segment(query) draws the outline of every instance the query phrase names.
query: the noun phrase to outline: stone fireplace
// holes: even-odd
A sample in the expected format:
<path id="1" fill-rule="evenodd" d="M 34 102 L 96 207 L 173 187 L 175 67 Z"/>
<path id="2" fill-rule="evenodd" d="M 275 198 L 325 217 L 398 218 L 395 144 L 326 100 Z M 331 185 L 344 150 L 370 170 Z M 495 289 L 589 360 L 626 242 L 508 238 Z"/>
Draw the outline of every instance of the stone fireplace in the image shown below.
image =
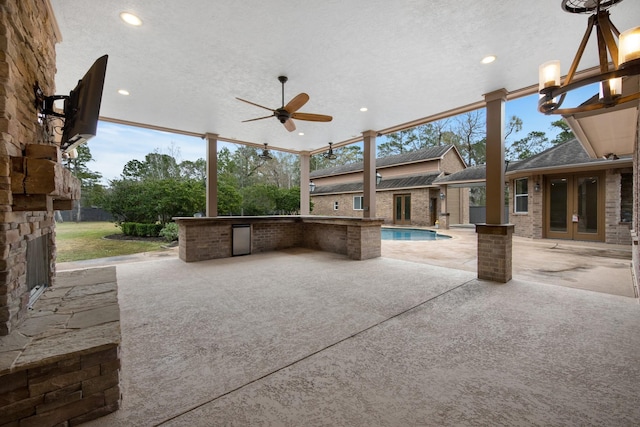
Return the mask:
<path id="1" fill-rule="evenodd" d="M 112 412 L 119 407 L 119 344 L 120 336 L 115 269 L 56 276 L 56 256 L 54 211 L 69 209 L 73 200 L 80 197 L 80 183 L 62 166 L 60 150 L 55 143 L 53 126 L 47 118 L 39 116 L 35 105 L 34 86 L 36 82 L 46 95 L 55 95 L 54 77 L 56 70 L 55 44 L 62 40 L 48 0 L 0 1 L 0 136 L 0 425 L 74 425 Z M 30 311 L 30 298 L 35 287 L 49 286 Z"/>

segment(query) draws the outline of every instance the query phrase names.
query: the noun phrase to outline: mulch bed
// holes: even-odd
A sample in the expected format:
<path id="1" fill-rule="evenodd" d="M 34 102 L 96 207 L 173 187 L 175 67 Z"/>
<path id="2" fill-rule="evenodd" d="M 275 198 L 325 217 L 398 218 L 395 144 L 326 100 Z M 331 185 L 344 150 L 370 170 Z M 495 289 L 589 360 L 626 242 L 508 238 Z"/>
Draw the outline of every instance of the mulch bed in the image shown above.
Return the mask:
<path id="1" fill-rule="evenodd" d="M 111 234 L 113 235 L 108 235 L 104 237 L 105 239 L 120 240 L 146 241 L 151 242 L 167 242 L 163 237 L 146 237 L 132 236 L 121 234 Z"/>

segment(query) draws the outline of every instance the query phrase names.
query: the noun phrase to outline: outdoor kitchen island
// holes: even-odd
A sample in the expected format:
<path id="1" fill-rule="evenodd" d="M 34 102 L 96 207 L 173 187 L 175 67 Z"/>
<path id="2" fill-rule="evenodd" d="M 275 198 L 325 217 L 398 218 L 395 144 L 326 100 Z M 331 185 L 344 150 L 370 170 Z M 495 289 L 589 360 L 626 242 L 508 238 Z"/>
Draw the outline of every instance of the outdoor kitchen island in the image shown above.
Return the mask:
<path id="1" fill-rule="evenodd" d="M 343 254 L 354 260 L 363 260 L 381 256 L 381 226 L 384 220 L 380 218 L 326 217 L 322 216 L 224 216 L 222 217 L 184 217 L 174 218 L 179 227 L 179 258 L 186 262 L 191 262 L 298 247 Z"/>

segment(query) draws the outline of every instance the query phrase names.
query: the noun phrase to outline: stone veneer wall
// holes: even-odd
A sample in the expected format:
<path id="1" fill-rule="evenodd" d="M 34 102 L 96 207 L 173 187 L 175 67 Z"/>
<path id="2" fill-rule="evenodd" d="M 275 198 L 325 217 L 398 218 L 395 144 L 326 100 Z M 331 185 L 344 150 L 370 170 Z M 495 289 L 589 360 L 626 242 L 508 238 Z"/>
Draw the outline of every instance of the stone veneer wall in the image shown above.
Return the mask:
<path id="1" fill-rule="evenodd" d="M 120 363 L 119 352 L 120 335 L 119 310 L 117 299 L 116 268 L 112 267 L 67 271 L 59 274 L 56 286 L 47 290 L 36 302 L 24 321 L 8 336 L 0 337 L 0 426 L 74 426 L 118 410 L 120 399 L 119 376 Z"/>
<path id="2" fill-rule="evenodd" d="M 0 5 L 0 43 L 2 50 L 0 57 L 0 336 L 6 335 L 25 317 L 29 294 L 26 282 L 26 253 L 27 241 L 43 235 L 49 235 L 49 278 L 51 284 L 55 271 L 55 241 L 53 211 L 41 212 L 12 212 L 11 169 L 10 156 L 21 156 L 26 144 L 44 143 L 43 130 L 38 123 L 34 103 L 33 86 L 37 81 L 46 94 L 54 94 L 55 59 L 56 25 L 46 1 L 38 0 L 1 0 Z"/>
<path id="3" fill-rule="evenodd" d="M 636 139 L 634 144 L 633 161 L 633 219 L 631 232 L 632 246 L 632 280 L 636 298 L 640 297 L 640 247 L 639 243 L 640 229 L 640 149 L 639 145 L 640 141 L 640 114 L 638 118 Z"/>
<path id="4" fill-rule="evenodd" d="M 616 170 L 607 170 L 605 180 L 605 242 L 613 244 L 631 245 L 631 223 L 621 223 L 621 173 L 631 172 L 631 169 Z"/>

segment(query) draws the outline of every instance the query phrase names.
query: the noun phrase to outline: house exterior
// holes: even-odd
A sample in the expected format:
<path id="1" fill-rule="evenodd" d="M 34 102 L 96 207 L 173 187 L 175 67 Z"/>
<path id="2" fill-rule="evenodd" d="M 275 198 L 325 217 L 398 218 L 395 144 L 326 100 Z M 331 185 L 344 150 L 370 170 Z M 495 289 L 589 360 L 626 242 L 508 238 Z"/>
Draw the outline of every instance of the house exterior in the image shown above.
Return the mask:
<path id="1" fill-rule="evenodd" d="M 505 175 L 509 197 L 509 222 L 515 225 L 514 235 L 532 238 L 551 238 L 600 241 L 615 244 L 631 244 L 630 230 L 633 216 L 633 161 L 631 157 L 591 158 L 576 138 L 521 161 L 509 163 Z M 485 169 L 481 166 L 467 169 L 438 179 L 434 182 L 444 187 L 481 185 L 485 178 Z"/>
<path id="2" fill-rule="evenodd" d="M 376 196 L 376 216 L 383 218 L 385 223 L 406 226 L 434 226 L 445 221 L 456 224 L 468 222 L 468 190 L 464 188 L 460 189 L 452 189 L 447 193 L 441 193 L 440 188 L 435 182 L 438 177 L 464 170 L 467 166 L 457 150 L 452 144 L 376 159 L 376 168 L 380 181 L 377 185 Z M 310 177 L 314 185 L 311 197 L 314 215 L 363 217 L 363 162 L 312 171 Z"/>

